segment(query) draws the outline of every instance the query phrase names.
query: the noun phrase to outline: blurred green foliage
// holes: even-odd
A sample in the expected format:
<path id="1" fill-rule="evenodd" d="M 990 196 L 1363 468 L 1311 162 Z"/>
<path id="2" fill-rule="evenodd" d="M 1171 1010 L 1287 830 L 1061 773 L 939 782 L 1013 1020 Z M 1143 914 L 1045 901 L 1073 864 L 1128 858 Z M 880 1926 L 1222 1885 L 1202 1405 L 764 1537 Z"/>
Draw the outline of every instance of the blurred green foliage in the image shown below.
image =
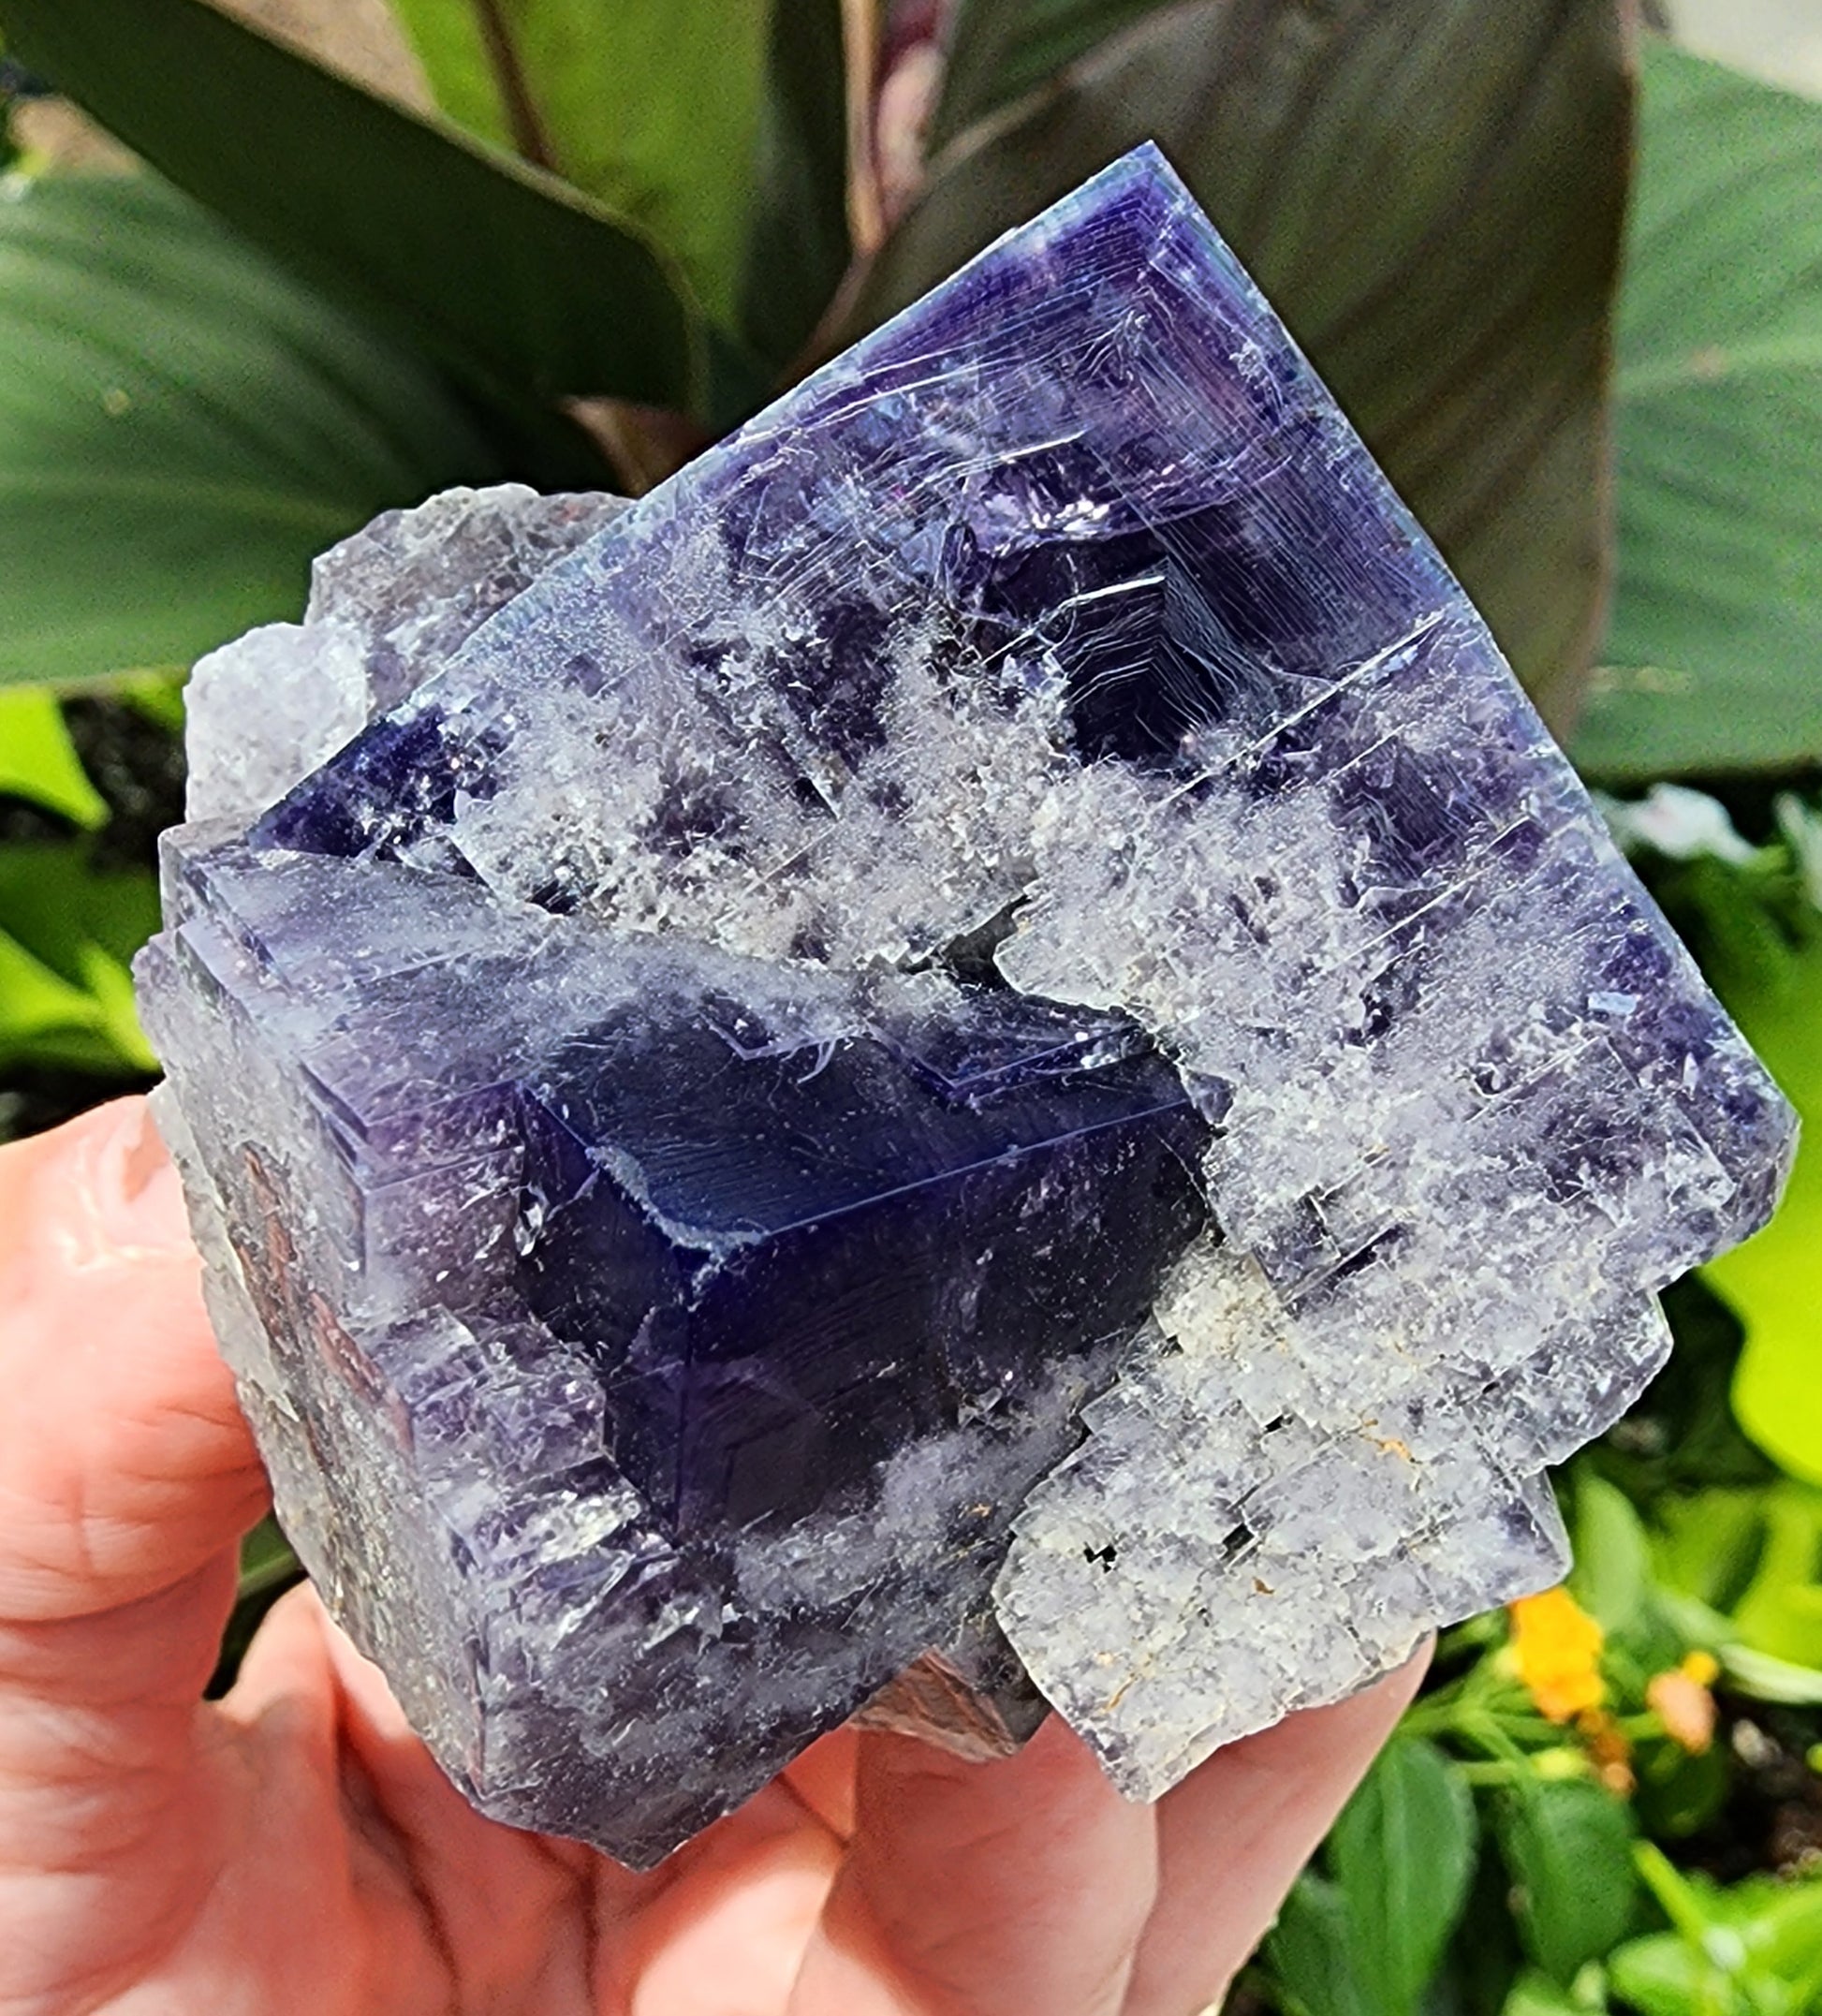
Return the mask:
<path id="1" fill-rule="evenodd" d="M 1786 767 L 1822 758 L 1822 201 L 1817 201 L 1822 107 L 1672 50 L 1654 50 L 1646 68 L 1636 204 L 1618 324 L 1618 595 L 1601 668 L 1575 748 L 1585 768 L 1638 782 L 1679 773 Z"/>
<path id="2" fill-rule="evenodd" d="M 0 822 L 0 1074 L 27 1064 L 116 1077 L 151 1072 L 156 1064 L 137 1023 L 127 964 L 157 922 L 155 880 L 146 864 L 117 864 L 97 854 L 96 837 L 111 817 L 109 805 L 89 777 L 72 743 L 58 697 L 43 688 L 0 689 L 0 802 L 28 809 Z"/>
<path id="3" fill-rule="evenodd" d="M 301 603 L 310 554 L 386 505 L 458 480 L 486 480 L 502 467 L 449 389 L 419 361 L 257 256 L 207 211 L 151 177 L 41 176 L 0 210 L 0 681 L 69 681 L 186 664 L 216 641 Z"/>
<path id="4" fill-rule="evenodd" d="M 150 167 L 125 179 L 61 173 L 0 140 L 0 1088 L 52 1075 L 79 1099 L 151 1071 L 125 967 L 156 916 L 148 833 L 174 810 L 179 667 L 251 622 L 296 616 L 311 555 L 379 508 L 458 480 L 639 488 L 1127 144 L 1157 136 L 1246 259 L 1457 567 L 1591 782 L 1643 876 L 1811 1124 L 1788 1200 L 1771 1229 L 1667 1296 L 1677 1348 L 1652 1389 L 1560 1481 L 1578 1556 L 1568 1589 L 1452 1630 L 1403 1729 L 1350 1803 L 1238 1993 L 1297 2016 L 1801 2016 L 1822 2001 L 1822 109 L 1653 43 L 1638 62 L 1623 0 L 964 0 L 889 7 L 858 0 L 392 0 L 441 110 L 403 108 L 201 0 L 0 0 L 7 47 L 123 137 Z M 265 1607 L 301 1571 L 270 1521 L 250 1537 L 219 1687 Z"/>

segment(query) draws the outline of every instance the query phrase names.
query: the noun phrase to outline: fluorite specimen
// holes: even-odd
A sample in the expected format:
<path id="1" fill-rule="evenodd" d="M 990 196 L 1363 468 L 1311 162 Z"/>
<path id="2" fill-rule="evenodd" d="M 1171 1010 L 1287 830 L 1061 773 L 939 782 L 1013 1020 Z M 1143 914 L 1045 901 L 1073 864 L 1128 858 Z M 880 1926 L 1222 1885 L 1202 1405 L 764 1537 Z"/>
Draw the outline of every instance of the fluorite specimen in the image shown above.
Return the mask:
<path id="1" fill-rule="evenodd" d="M 460 493 L 382 521 L 323 563 L 305 624 L 257 633 L 205 666 L 195 688 L 196 821 L 167 846 L 168 924 L 140 970 L 220 1328 L 303 1558 L 452 1775 L 489 1812 L 651 1862 L 859 1707 L 982 1751 L 1016 1743 L 1053 1703 L 1134 1796 L 1156 1796 L 1222 1741 L 1382 1672 L 1434 1625 L 1550 1582 L 1565 1557 L 1544 1467 L 1616 1418 L 1667 1347 L 1653 1291 L 1763 1221 L 1790 1154 L 1792 1118 L 1626 868 L 1457 586 L 1264 304 L 1155 152 L 1140 151 L 1016 234 L 638 504 Z"/>

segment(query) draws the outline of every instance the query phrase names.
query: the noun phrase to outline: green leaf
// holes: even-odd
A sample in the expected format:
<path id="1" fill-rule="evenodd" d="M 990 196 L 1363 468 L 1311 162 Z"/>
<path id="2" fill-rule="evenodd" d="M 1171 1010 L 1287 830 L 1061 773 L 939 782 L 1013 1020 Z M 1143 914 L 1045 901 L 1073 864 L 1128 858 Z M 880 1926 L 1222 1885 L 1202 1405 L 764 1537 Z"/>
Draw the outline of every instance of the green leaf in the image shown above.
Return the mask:
<path id="1" fill-rule="evenodd" d="M 1790 765 L 1822 757 L 1822 107 L 1667 47 L 1653 47 L 1645 64 L 1638 194 L 1619 327 L 1620 582 L 1605 661 L 1574 748 L 1588 772 L 1617 780 L 1740 766 Z"/>
<path id="2" fill-rule="evenodd" d="M 1761 1494 L 1764 1537 L 1752 1580 L 1732 1609 L 1732 1621 L 1741 1644 L 1791 1665 L 1822 1670 L 1822 1490 L 1787 1480 Z"/>
<path id="3" fill-rule="evenodd" d="M 1665 1501 L 1655 1508 L 1654 1561 L 1660 1580 L 1660 1598 L 1691 1641 L 1719 1653 L 1732 1688 L 1763 1700 L 1798 1704 L 1822 1703 L 1822 1491 L 1787 1477 L 1754 1490 L 1712 1490 Z"/>
<path id="4" fill-rule="evenodd" d="M 1263 1949 L 1289 2016 L 1374 2016 L 1360 1984 L 1352 1944 L 1349 1907 L 1338 1887 L 1320 1876 L 1305 1872 L 1293 1888 Z"/>
<path id="5" fill-rule="evenodd" d="M 846 198 L 846 86 L 841 0 L 774 0 L 753 202 L 740 289 L 738 326 L 760 356 L 780 368 L 790 363 L 810 338 L 841 282 L 851 256 Z"/>
<path id="6" fill-rule="evenodd" d="M 82 982 L 84 947 L 94 943 L 124 964 L 158 926 L 159 909 L 155 879 L 149 870 L 97 871 L 91 865 L 84 843 L 21 843 L 0 847 L 0 924 L 38 960 L 73 985 Z"/>
<path id="7" fill-rule="evenodd" d="M 149 673 L 130 675 L 122 680 L 117 690 L 120 699 L 149 721 L 177 737 L 183 736 L 186 718 L 184 694 L 184 673 Z"/>
<path id="8" fill-rule="evenodd" d="M 1363 1994 L 1378 2016 L 1414 2016 L 1464 1905 L 1475 1861 L 1477 1831 L 1472 1793 L 1433 1743 L 1396 1737 L 1380 1757 L 1339 1818 L 1330 1839 L 1330 1866 L 1346 1906 L 1352 1948 Z"/>
<path id="9" fill-rule="evenodd" d="M 729 324 L 752 198 L 753 171 L 764 95 L 771 0 L 393 0 L 440 105 L 458 122 L 601 199 L 675 254 L 709 311 Z"/>
<path id="10" fill-rule="evenodd" d="M 1734 1887 L 1722 1907 L 1726 1920 L 1742 1932 L 1751 1973 L 1793 1981 L 1816 1981 L 1817 1969 L 1822 1966 L 1822 1878 L 1812 1870 L 1799 1880 L 1752 1879 Z"/>
<path id="11" fill-rule="evenodd" d="M 206 1691 L 211 1699 L 217 1699 L 231 1687 L 243 1656 L 265 1614 L 287 1587 L 301 1578 L 302 1570 L 275 1520 L 269 1516 L 244 1537 L 242 1544 L 240 1586 L 235 1606 L 222 1639 L 216 1668 Z"/>
<path id="12" fill-rule="evenodd" d="M 1751 983 L 1722 977 L 1725 1003 L 1801 1115 L 1804 1132 L 1785 1199 L 1769 1227 L 1705 1269 L 1706 1278 L 1740 1316 L 1748 1335 L 1734 1382 L 1734 1406 L 1742 1426 L 1773 1458 L 1798 1475 L 1822 1484 L 1822 942 L 1773 970 L 1761 972 Z"/>
<path id="13" fill-rule="evenodd" d="M 154 1070 L 156 1062 L 137 1023 L 126 961 L 158 924 L 155 879 L 147 871 L 99 873 L 90 865 L 83 843 L 0 846 L 0 1068 L 28 1063 L 116 1072 Z"/>
<path id="14" fill-rule="evenodd" d="M 158 1069 L 158 1061 L 140 1025 L 130 968 L 99 945 L 90 941 L 80 948 L 79 962 L 83 986 L 94 1007 L 96 1032 L 128 1067 L 151 1072 Z"/>
<path id="15" fill-rule="evenodd" d="M 1763 1490 L 1718 1489 L 1670 1497 L 1655 1508 L 1654 1564 L 1666 1584 L 1686 1594 L 1718 1612 L 1727 1612 L 1751 1585 L 1764 1549 Z"/>
<path id="16" fill-rule="evenodd" d="M 951 141 L 858 291 L 845 333 L 872 326 L 1129 145 L 1156 137 L 1265 290 L 1476 598 L 1529 687 L 1559 727 L 1571 714 L 1602 616 L 1609 552 L 1608 334 L 1629 158 L 1631 92 L 1619 0 L 1516 0 L 1492 9 L 1473 0 L 1333 0 L 1317 10 L 1301 0 L 1200 0 L 1147 15 L 1036 92 Z"/>
<path id="17" fill-rule="evenodd" d="M 26 688 L 0 691 L 0 794 L 22 798 L 56 813 L 83 828 L 94 829 L 105 823 L 110 812 L 106 802 L 88 779 L 69 738 L 58 699 L 48 691 Z"/>
<path id="18" fill-rule="evenodd" d="M 237 1601 L 261 1594 L 301 1574 L 299 1560 L 274 1517 L 270 1514 L 245 1535 L 241 1543 Z"/>
<path id="19" fill-rule="evenodd" d="M 1650 1544 L 1640 1519 L 1624 1492 L 1584 1467 L 1577 1467 L 1573 1498 L 1575 1567 L 1571 1579 L 1571 1592 L 1609 1636 L 1623 1636 L 1643 1625 L 1649 1599 L 1651 1578 Z"/>
<path id="20" fill-rule="evenodd" d="M 147 1073 L 156 1069 L 156 1061 L 133 1015 L 130 975 L 106 955 L 89 947 L 83 963 L 85 982 L 102 982 L 105 994 L 66 982 L 0 928 L 0 1070 L 24 1066 L 68 1068 L 103 1074 Z"/>
<path id="21" fill-rule="evenodd" d="M 198 0 L 0 0 L 0 28 L 18 59 L 54 82 L 157 169 L 309 278 L 352 291 L 404 326 L 446 361 L 510 395 L 609 395 L 698 410 L 707 402 L 709 361 L 699 317 L 673 264 L 636 226 L 562 182 L 441 124 L 394 106 Z"/>
<path id="22" fill-rule="evenodd" d="M 1513 1985 L 1501 2009 L 1500 2016 L 1588 2016 L 1587 2009 L 1548 1977 L 1533 1969 L 1527 1969 Z"/>
<path id="23" fill-rule="evenodd" d="M 1637 1782 L 1631 1798 L 1639 1827 L 1660 1841 L 1685 1841 L 1712 1827 L 1725 1810 L 1734 1775 L 1733 1761 L 1726 1745 L 1712 1744 L 1692 1754 L 1673 1742 L 1649 1742 L 1636 1756 Z M 1652 1663 L 1660 1672 L 1673 1663 L 1675 1655 Z"/>
<path id="24" fill-rule="evenodd" d="M 67 1035 L 74 1038 L 97 1030 L 99 1020 L 94 1005 L 81 987 L 71 984 L 37 959 L 7 933 L 0 929 L 0 1061 L 55 1050 L 56 1040 Z"/>
<path id="25" fill-rule="evenodd" d="M 1782 1660 L 1738 1643 L 1722 1646 L 1721 1656 L 1730 1688 L 1762 1701 L 1802 1707 L 1822 1707 L 1822 1670 Z"/>
<path id="26" fill-rule="evenodd" d="M 933 152 L 969 126 L 1081 57 L 1117 31 L 1168 4 L 1170 0 L 960 0 L 949 33 L 941 93 L 930 125 L 929 145 Z"/>
<path id="27" fill-rule="evenodd" d="M 1491 1852 L 1477 1855 L 1476 1871 L 1463 1914 L 1453 1935 L 1442 1967 L 1426 1998 L 1428 2016 L 1498 2016 L 1524 1967 L 1509 1904 L 1510 1884 L 1500 1858 Z M 1503 1618 L 1495 1627 L 1496 1640 L 1503 1642 L 1506 1633 Z"/>
<path id="28" fill-rule="evenodd" d="M 1630 1927 L 1637 1892 L 1637 1877 L 1630 1851 L 1633 1833 L 1632 1817 L 1624 1803 L 1586 1779 L 1522 1781 L 1496 1810 L 1496 1830 L 1502 1853 L 1515 1887 L 1514 1913 L 1527 1953 L 1560 1986 L 1568 1987 L 1584 1963 L 1607 1953 Z"/>
<path id="29" fill-rule="evenodd" d="M 1626 1942 L 1612 1952 L 1609 1972 L 1614 1994 L 1643 2016 L 1727 2016 L 1740 2008 L 1739 1999 L 1726 1979 L 1678 1933 L 1662 1933 Z"/>
<path id="30" fill-rule="evenodd" d="M 0 680 L 71 680 L 188 660 L 254 623 L 300 611 L 311 556 L 383 508 L 463 478 L 488 479 L 498 466 L 458 407 L 424 367 L 280 272 L 187 199 L 154 178 L 46 178 L 27 183 L 0 206 Z"/>
<path id="31" fill-rule="evenodd" d="M 1752 1876 L 1724 1889 L 1700 1874 L 1685 1876 L 1648 1843 L 1638 1849 L 1641 1870 L 1675 1930 L 1628 1942 L 1612 1954 L 1610 1973 L 1616 1991 L 1647 2016 L 1717 2016 L 1717 2012 L 1795 2013 L 1811 2009 L 1822 1986 L 1822 1881 Z"/>

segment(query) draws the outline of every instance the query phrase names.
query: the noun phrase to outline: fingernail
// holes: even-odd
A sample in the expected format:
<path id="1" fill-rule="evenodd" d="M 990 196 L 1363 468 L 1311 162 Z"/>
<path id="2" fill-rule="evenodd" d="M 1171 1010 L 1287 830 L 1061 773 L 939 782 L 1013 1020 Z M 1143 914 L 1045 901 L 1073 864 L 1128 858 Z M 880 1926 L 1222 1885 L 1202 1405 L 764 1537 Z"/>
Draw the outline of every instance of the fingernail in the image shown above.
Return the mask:
<path id="1" fill-rule="evenodd" d="M 92 1134 L 81 1143 L 81 1174 L 99 1247 L 96 1258 L 165 1255 L 190 1250 L 192 1242 L 181 1185 L 144 1097 L 132 1097 L 100 1110 Z"/>

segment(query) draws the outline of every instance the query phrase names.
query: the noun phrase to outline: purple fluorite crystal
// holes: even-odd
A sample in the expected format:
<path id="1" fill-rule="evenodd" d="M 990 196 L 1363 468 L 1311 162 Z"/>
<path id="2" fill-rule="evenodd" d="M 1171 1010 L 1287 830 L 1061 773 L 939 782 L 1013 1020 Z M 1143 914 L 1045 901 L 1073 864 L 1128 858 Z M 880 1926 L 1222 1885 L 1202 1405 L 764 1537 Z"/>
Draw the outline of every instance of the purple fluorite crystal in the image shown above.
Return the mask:
<path id="1" fill-rule="evenodd" d="M 197 812 L 167 849 L 168 923 L 141 972 L 220 1328 L 300 1552 L 452 1775 L 490 1812 L 651 1861 L 865 1702 L 981 1749 L 1018 1741 L 1048 1699 L 1135 1795 L 1155 1796 L 1221 1741 L 1384 1671 L 1433 1626 L 1553 1580 L 1564 1555 L 1543 1468 L 1616 1418 L 1666 1348 L 1652 1291 L 1763 1220 L 1790 1154 L 1791 1117 L 1624 864 L 1446 568 L 1168 169 L 1142 150 L 1001 244 L 638 505 L 460 493 L 375 524 L 326 565 L 303 626 L 255 634 L 198 674 Z M 278 728 L 238 754 L 224 726 L 256 677 Z"/>

